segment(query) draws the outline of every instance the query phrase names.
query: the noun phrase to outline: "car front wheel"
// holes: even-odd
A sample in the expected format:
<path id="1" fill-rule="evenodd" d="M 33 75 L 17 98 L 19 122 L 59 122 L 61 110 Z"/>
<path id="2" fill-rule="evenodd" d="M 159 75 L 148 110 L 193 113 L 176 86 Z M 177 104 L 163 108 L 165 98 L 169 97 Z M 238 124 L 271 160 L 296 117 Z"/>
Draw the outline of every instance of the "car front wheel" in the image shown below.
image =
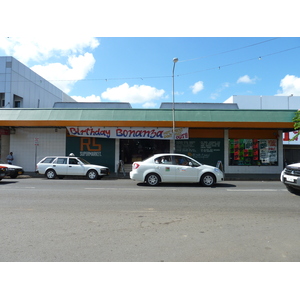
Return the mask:
<path id="1" fill-rule="evenodd" d="M 288 191 L 293 194 L 298 195 L 300 195 L 300 190 L 288 185 L 285 185 Z"/>
<path id="2" fill-rule="evenodd" d="M 51 170 L 47 170 L 46 175 L 47 178 L 50 179 L 54 179 L 56 176 L 56 172 L 54 170 L 50 169 Z"/>
<path id="3" fill-rule="evenodd" d="M 200 181 L 201 185 L 202 185 L 206 187 L 210 187 L 214 185 L 216 181 L 215 176 L 211 173 L 206 173 L 203 175 L 202 176 Z"/>
<path id="4" fill-rule="evenodd" d="M 146 183 L 151 186 L 155 186 L 159 184 L 160 183 L 160 179 L 159 175 L 158 175 L 154 173 L 147 175 L 146 179 Z"/>
<path id="5" fill-rule="evenodd" d="M 92 180 L 96 180 L 98 178 L 98 174 L 97 171 L 93 170 L 89 170 L 91 171 L 88 171 L 87 176 L 88 179 Z"/>

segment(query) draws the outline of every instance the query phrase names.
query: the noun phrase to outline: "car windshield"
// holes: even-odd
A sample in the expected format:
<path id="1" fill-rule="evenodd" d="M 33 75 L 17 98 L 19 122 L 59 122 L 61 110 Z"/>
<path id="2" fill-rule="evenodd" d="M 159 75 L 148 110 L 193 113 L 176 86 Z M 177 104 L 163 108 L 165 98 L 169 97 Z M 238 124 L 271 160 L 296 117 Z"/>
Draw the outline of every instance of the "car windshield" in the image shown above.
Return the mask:
<path id="1" fill-rule="evenodd" d="M 82 158 L 78 158 L 80 157 L 76 158 L 81 162 L 86 165 L 91 164 L 89 162 Z"/>

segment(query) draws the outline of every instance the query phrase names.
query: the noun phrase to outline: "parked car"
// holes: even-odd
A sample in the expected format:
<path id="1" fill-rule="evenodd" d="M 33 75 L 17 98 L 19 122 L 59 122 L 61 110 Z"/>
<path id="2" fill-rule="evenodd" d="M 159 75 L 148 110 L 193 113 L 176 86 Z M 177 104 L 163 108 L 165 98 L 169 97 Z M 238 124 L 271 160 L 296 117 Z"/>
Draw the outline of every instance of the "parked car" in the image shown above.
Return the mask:
<path id="1" fill-rule="evenodd" d="M 83 158 L 75 157 L 72 153 L 68 156 L 48 156 L 44 158 L 38 163 L 37 162 L 36 171 L 38 173 L 44 175 L 49 179 L 53 179 L 57 177 L 61 179 L 65 176 L 85 176 L 89 179 L 93 180 L 100 179 L 105 176 L 109 176 L 109 168 L 104 166 L 91 164 Z"/>
<path id="2" fill-rule="evenodd" d="M 282 183 L 284 183 L 288 191 L 295 194 L 300 195 L 300 163 L 296 163 L 286 166 L 285 168 L 281 173 L 280 179 Z"/>
<path id="3" fill-rule="evenodd" d="M 137 161 L 132 164 L 132 170 L 129 177 L 133 180 L 145 182 L 152 187 L 162 182 L 197 182 L 204 186 L 209 187 L 213 186 L 216 183 L 224 180 L 224 176 L 222 171 L 219 168 L 202 164 L 190 157 L 182 154 L 166 154 L 157 154 L 143 161 Z"/>
<path id="4" fill-rule="evenodd" d="M 20 166 L 13 165 L 5 163 L 4 162 L 0 160 L 0 165 L 6 167 L 7 169 L 7 171 L 6 176 L 10 176 L 11 178 L 15 178 L 19 175 L 25 174 L 24 173 L 24 171 L 22 167 Z"/>
<path id="5" fill-rule="evenodd" d="M 7 168 L 4 166 L 0 165 L 0 180 L 1 180 L 6 176 Z"/>

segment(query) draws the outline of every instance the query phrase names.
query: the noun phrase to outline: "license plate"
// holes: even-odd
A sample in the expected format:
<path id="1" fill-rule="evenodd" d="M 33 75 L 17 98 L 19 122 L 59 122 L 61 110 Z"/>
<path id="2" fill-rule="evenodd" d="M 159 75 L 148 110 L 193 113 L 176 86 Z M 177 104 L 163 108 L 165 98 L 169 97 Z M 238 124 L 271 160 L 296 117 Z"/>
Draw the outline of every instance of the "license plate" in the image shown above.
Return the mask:
<path id="1" fill-rule="evenodd" d="M 18 171 L 18 174 L 21 175 L 22 173 L 22 171 Z"/>
<path id="2" fill-rule="evenodd" d="M 296 177 L 290 176 L 285 176 L 286 181 L 290 182 L 294 182 L 295 178 Z"/>

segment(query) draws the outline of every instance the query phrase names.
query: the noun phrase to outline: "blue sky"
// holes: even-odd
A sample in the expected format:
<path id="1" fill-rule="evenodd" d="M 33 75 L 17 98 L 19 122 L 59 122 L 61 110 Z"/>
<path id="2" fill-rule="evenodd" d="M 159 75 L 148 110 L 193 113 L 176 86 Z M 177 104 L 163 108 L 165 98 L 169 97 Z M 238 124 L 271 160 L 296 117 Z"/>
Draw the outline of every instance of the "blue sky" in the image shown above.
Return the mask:
<path id="1" fill-rule="evenodd" d="M 5 37 L 0 39 L 0 56 L 11 55 L 60 88 L 78 101 L 115 101 L 130 102 L 134 108 L 159 108 L 161 102 L 172 102 L 172 80 L 173 58 L 177 56 L 178 60 L 175 66 L 174 78 L 175 86 L 175 102 L 223 102 L 233 95 L 289 95 L 300 96 L 300 38 L 296 37 L 144 37 L 99 37 L 95 38 L 79 37 L 61 38 L 57 37 L 37 38 L 21 38 Z"/>

